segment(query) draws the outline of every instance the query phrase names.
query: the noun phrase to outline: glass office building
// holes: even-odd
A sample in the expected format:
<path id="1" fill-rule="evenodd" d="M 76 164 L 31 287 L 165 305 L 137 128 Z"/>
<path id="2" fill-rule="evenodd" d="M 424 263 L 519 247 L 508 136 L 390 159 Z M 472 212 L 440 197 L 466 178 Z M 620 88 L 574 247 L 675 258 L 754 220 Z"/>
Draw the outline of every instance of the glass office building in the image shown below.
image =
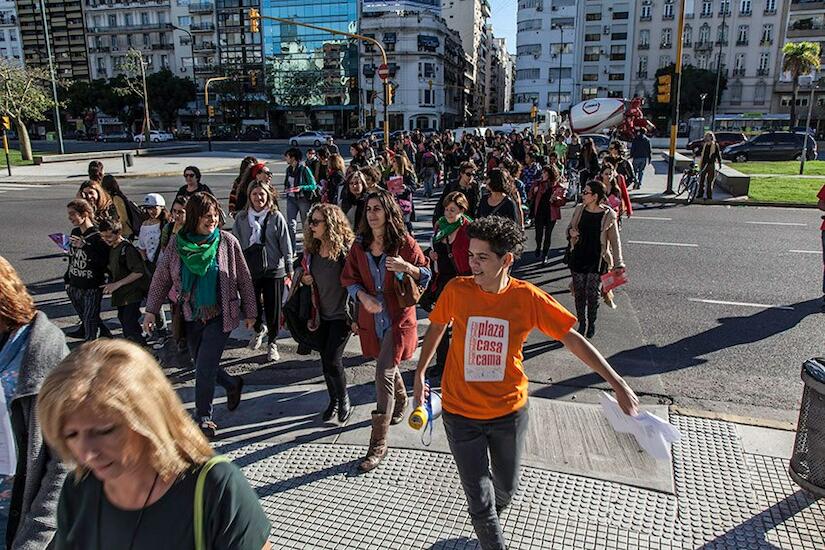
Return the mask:
<path id="1" fill-rule="evenodd" d="M 264 19 L 262 27 L 266 84 L 271 98 L 270 110 L 273 115 L 271 122 L 274 133 L 282 135 L 305 129 L 324 130 L 342 136 L 356 129 L 358 124 L 357 60 L 358 44 L 347 37 L 289 24 Z M 285 18 L 351 33 L 357 32 L 358 12 L 358 0 L 261 0 L 261 15 Z"/>

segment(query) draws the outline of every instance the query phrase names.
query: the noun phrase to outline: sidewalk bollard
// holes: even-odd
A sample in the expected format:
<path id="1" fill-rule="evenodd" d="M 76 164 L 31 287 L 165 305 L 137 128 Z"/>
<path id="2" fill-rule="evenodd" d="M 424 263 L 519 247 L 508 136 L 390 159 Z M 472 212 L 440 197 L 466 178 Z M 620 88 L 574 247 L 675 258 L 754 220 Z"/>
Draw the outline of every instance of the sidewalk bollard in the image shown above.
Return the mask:
<path id="1" fill-rule="evenodd" d="M 123 172 L 126 173 L 127 171 L 127 167 L 126 154 L 124 153 L 122 154 Z"/>
<path id="2" fill-rule="evenodd" d="M 801 377 L 805 385 L 802 398 L 795 442 L 789 470 L 790 477 L 804 490 L 820 498 L 825 496 L 825 358 L 814 358 L 805 362 L 802 367 Z"/>

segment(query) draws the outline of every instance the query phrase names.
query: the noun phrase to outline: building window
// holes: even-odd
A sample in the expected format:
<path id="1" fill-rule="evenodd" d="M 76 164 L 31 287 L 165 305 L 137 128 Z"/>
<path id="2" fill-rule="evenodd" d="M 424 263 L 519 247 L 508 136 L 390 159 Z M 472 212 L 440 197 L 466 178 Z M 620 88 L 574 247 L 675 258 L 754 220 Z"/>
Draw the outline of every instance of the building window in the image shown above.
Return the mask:
<path id="1" fill-rule="evenodd" d="M 187 28 L 191 26 L 192 20 L 190 16 L 178 16 L 178 26 L 180 26 L 184 28 Z"/>
<path id="2" fill-rule="evenodd" d="M 598 87 L 586 87 L 582 89 L 582 101 L 590 100 L 598 96 Z"/>
<path id="3" fill-rule="evenodd" d="M 517 30 L 518 32 L 527 31 L 537 30 L 541 30 L 542 26 L 542 19 L 531 19 L 518 22 Z"/>
<path id="4" fill-rule="evenodd" d="M 644 49 L 648 49 L 650 44 L 650 31 L 646 29 L 640 30 L 639 35 L 639 47 Z"/>
<path id="5" fill-rule="evenodd" d="M 543 0 L 520 0 L 518 5 L 519 9 L 539 8 L 543 8 Z"/>
<path id="6" fill-rule="evenodd" d="M 663 68 L 667 67 L 672 64 L 671 60 L 671 57 L 667 55 L 664 55 L 659 57 L 659 64 L 658 68 Z"/>
<path id="7" fill-rule="evenodd" d="M 435 106 L 435 91 L 428 88 L 424 88 L 426 89 L 419 90 L 420 94 L 420 105 L 425 106 Z"/>
<path id="8" fill-rule="evenodd" d="M 622 81 L 626 78 L 625 77 L 623 70 L 622 72 L 610 72 L 608 76 L 610 81 Z"/>
<path id="9" fill-rule="evenodd" d="M 600 42 L 602 34 L 602 28 L 597 25 L 589 25 L 585 27 L 584 42 Z"/>
<path id="10" fill-rule="evenodd" d="M 698 68 L 707 70 L 709 65 L 709 60 L 708 55 L 704 54 L 699 54 L 696 56 L 696 60 Z"/>
<path id="11" fill-rule="evenodd" d="M 717 35 L 717 41 L 723 45 L 726 45 L 728 41 L 728 35 L 729 29 L 727 24 L 720 24 L 718 28 Z"/>
<path id="12" fill-rule="evenodd" d="M 719 14 L 720 16 L 725 15 L 730 16 L 731 14 L 730 0 L 722 0 L 721 2 Z"/>
<path id="13" fill-rule="evenodd" d="M 434 78 L 436 73 L 435 64 L 430 62 L 418 62 L 418 70 L 419 78 Z"/>
<path id="14" fill-rule="evenodd" d="M 549 73 L 548 82 L 556 82 L 559 78 L 564 79 L 568 79 L 572 78 L 572 68 L 551 68 L 549 69 Z"/>
<path id="15" fill-rule="evenodd" d="M 803 94 L 798 97 L 796 103 L 797 107 L 802 107 L 808 105 L 808 94 Z M 784 107 L 789 107 L 792 102 L 792 96 L 783 95 L 780 99 L 780 105 Z"/>
<path id="16" fill-rule="evenodd" d="M 763 52 L 760 54 L 759 67 L 759 71 L 767 71 L 770 61 L 771 54 L 767 52 Z"/>
<path id="17" fill-rule="evenodd" d="M 700 27 L 699 36 L 699 44 L 709 44 L 710 40 L 710 26 L 706 23 Z"/>
<path id="18" fill-rule="evenodd" d="M 599 21 L 602 19 L 602 15 L 600 11 L 592 13 L 586 13 L 585 16 L 585 20 L 588 21 Z"/>
<path id="19" fill-rule="evenodd" d="M 125 13 L 127 14 L 124 14 L 124 26 L 129 27 L 135 26 L 134 25 L 134 18 L 133 14 L 129 13 Z"/>
<path id="20" fill-rule="evenodd" d="M 583 73 L 582 78 L 583 81 L 588 82 L 598 81 L 598 73 Z"/>
<path id="21" fill-rule="evenodd" d="M 532 92 L 530 93 L 523 93 L 515 94 L 514 99 L 515 103 L 522 104 L 537 104 L 539 99 L 538 93 Z"/>
<path id="22" fill-rule="evenodd" d="M 563 27 L 567 28 L 570 27 L 574 27 L 574 18 L 553 18 L 551 21 L 551 28 L 556 28 Z"/>
<path id="23" fill-rule="evenodd" d="M 600 55 L 600 51 L 601 51 L 599 46 L 586 46 L 584 53 L 584 61 L 599 61 Z"/>
<path id="24" fill-rule="evenodd" d="M 765 7 L 765 13 L 767 14 L 771 14 L 776 12 L 776 0 L 766 0 Z"/>
<path id="25" fill-rule="evenodd" d="M 114 14 L 110 14 L 108 17 L 108 26 L 111 27 L 117 27 L 117 16 Z"/>
<path id="26" fill-rule="evenodd" d="M 560 43 L 554 43 L 550 45 L 550 50 L 551 54 L 556 55 L 560 53 L 567 54 L 573 53 L 573 44 L 570 42 L 566 42 L 562 44 Z"/>
<path id="27" fill-rule="evenodd" d="M 571 94 L 563 92 L 561 95 L 555 94 L 548 94 L 547 107 L 555 108 L 561 104 L 567 104 L 571 103 Z"/>
<path id="28" fill-rule="evenodd" d="M 615 45 L 611 46 L 610 55 L 610 61 L 622 61 L 626 59 L 626 45 Z"/>
<path id="29" fill-rule="evenodd" d="M 521 56 L 524 55 L 532 55 L 537 57 L 540 56 L 542 47 L 541 44 L 528 44 L 526 45 L 519 45 L 517 48 L 517 55 Z"/>
<path id="30" fill-rule="evenodd" d="M 150 22 L 149 14 L 144 12 L 140 14 L 140 17 L 141 25 L 148 25 Z"/>
<path id="31" fill-rule="evenodd" d="M 614 11 L 613 14 L 612 19 L 615 20 L 627 20 L 629 17 L 629 12 L 627 11 L 618 12 Z"/>
<path id="32" fill-rule="evenodd" d="M 651 20 L 651 6 L 649 5 L 644 5 L 641 7 L 640 16 L 640 20 L 643 21 L 647 21 Z"/>
<path id="33" fill-rule="evenodd" d="M 647 56 L 640 56 L 639 61 L 637 73 L 637 78 L 647 78 L 648 74 L 648 60 Z"/>
<path id="34" fill-rule="evenodd" d="M 521 69 L 517 70 L 516 75 L 516 80 L 522 81 L 523 80 L 532 80 L 540 78 L 540 68 L 531 68 L 527 69 Z"/>
<path id="35" fill-rule="evenodd" d="M 668 48 L 672 46 L 672 29 L 667 28 L 662 30 L 661 40 L 660 47 L 664 48 Z"/>
<path id="36" fill-rule="evenodd" d="M 753 103 L 756 105 L 764 105 L 766 98 L 766 85 L 761 83 L 760 83 L 755 86 Z"/>
<path id="37" fill-rule="evenodd" d="M 742 101 L 742 97 L 743 85 L 741 82 L 734 82 L 731 86 L 730 105 L 740 105 Z"/>
<path id="38" fill-rule="evenodd" d="M 747 45 L 749 37 L 749 25 L 740 25 L 738 28 L 737 45 Z"/>
<path id="39" fill-rule="evenodd" d="M 671 0 L 666 0 L 663 9 L 663 19 L 668 20 L 672 20 L 674 17 L 674 6 Z"/>
<path id="40" fill-rule="evenodd" d="M 394 32 L 385 32 L 382 39 L 384 46 L 385 52 L 394 52 L 397 38 L 397 34 Z"/>
<path id="41" fill-rule="evenodd" d="M 702 10 L 699 17 L 712 17 L 712 2 L 709 0 L 703 0 L 702 5 Z"/>
<path id="42" fill-rule="evenodd" d="M 740 14 L 743 15 L 750 15 L 752 12 L 752 5 L 751 0 L 741 0 L 740 3 Z"/>
<path id="43" fill-rule="evenodd" d="M 734 64 L 734 68 L 733 72 L 734 76 L 745 76 L 745 53 L 738 53 L 735 57 Z"/>
<path id="44" fill-rule="evenodd" d="M 761 45 L 769 45 L 773 43 L 773 32 L 774 28 L 773 24 L 764 24 L 763 26 L 761 39 L 760 41 Z"/>
<path id="45" fill-rule="evenodd" d="M 692 45 L 692 27 L 689 25 L 685 25 L 683 32 L 683 45 L 688 47 Z"/>

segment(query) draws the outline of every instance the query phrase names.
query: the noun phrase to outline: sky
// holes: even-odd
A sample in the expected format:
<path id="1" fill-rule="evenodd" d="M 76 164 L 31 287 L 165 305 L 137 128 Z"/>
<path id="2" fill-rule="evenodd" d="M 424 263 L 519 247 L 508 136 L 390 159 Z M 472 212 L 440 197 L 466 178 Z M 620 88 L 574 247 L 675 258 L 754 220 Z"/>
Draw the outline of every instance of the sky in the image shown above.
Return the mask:
<path id="1" fill-rule="evenodd" d="M 516 48 L 516 22 L 517 0 L 490 0 L 491 8 L 491 14 L 490 21 L 493 26 L 493 34 L 497 37 L 501 37 L 506 38 L 508 51 L 515 54 Z"/>

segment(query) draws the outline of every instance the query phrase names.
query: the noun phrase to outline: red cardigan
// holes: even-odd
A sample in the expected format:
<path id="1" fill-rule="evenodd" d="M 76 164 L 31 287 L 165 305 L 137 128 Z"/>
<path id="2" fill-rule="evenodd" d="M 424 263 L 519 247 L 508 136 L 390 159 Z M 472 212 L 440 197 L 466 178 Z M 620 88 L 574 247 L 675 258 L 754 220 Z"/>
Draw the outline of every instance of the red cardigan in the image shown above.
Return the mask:
<path id="1" fill-rule="evenodd" d="M 411 359 L 418 343 L 416 307 L 401 308 L 394 291 L 394 273 L 387 271 L 383 285 L 384 303 L 389 310 L 393 339 L 394 363 L 399 364 L 402 360 Z M 377 292 L 370 268 L 368 255 L 361 245 L 357 243 L 350 248 L 341 277 L 341 284 L 345 287 L 359 283 L 370 295 L 376 296 Z M 358 307 L 358 332 L 363 355 L 368 358 L 377 358 L 380 352 L 380 343 L 376 334 L 373 316 L 363 307 Z M 408 235 L 398 254 L 406 261 L 418 267 L 429 267 L 429 261 L 413 237 Z"/>

